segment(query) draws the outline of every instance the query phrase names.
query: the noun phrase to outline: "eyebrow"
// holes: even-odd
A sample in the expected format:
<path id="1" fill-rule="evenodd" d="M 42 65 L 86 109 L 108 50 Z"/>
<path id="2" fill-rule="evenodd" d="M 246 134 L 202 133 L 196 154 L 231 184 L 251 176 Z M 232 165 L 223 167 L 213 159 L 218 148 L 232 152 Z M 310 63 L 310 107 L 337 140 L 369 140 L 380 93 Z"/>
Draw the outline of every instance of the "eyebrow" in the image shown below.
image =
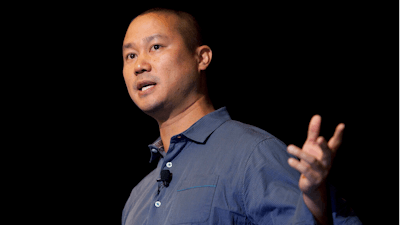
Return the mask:
<path id="1" fill-rule="evenodd" d="M 151 35 L 142 39 L 143 42 L 148 43 L 154 39 L 158 38 L 167 39 L 168 39 L 168 37 L 164 35 L 160 34 L 155 34 Z M 136 44 L 131 43 L 128 43 L 123 45 L 123 49 L 125 49 L 134 48 L 132 47 Z"/>

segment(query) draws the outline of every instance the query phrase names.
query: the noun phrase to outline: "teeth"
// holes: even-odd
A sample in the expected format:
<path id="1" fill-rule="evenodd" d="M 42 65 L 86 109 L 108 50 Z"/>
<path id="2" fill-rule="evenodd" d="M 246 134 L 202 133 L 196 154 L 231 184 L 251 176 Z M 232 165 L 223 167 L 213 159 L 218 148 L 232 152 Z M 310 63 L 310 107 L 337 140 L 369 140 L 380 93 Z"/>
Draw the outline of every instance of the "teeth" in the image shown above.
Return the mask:
<path id="1" fill-rule="evenodd" d="M 148 85 L 150 86 L 146 86 L 142 88 L 142 91 L 144 91 L 154 86 L 155 85 Z"/>

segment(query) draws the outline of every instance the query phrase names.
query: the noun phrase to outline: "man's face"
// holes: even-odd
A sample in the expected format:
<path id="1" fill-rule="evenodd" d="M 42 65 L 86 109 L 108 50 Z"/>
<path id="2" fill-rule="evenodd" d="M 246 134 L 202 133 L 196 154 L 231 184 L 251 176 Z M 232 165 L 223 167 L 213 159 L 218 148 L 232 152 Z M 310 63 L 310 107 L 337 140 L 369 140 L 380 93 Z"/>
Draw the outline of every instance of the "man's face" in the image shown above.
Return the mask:
<path id="1" fill-rule="evenodd" d="M 194 53 L 190 52 L 186 46 L 183 38 L 175 27 L 179 19 L 174 15 L 167 16 L 162 14 L 150 13 L 138 17 L 133 20 L 128 29 L 124 40 L 123 49 L 124 64 L 123 73 L 126 85 L 130 96 L 136 105 L 144 112 L 154 117 L 163 112 L 170 111 L 176 108 L 187 104 L 195 98 L 196 90 L 198 87 L 200 71 L 198 68 L 198 60 Z"/>

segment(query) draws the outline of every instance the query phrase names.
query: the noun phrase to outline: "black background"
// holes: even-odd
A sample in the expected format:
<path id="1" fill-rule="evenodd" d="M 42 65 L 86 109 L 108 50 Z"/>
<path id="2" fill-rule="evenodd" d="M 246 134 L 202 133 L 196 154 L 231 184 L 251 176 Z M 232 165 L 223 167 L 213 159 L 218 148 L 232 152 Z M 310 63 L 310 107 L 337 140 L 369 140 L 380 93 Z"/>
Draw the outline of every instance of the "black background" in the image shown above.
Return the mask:
<path id="1" fill-rule="evenodd" d="M 16 24 L 20 46 L 16 60 L 18 64 L 15 68 L 22 78 L 21 87 L 25 93 L 17 104 L 22 108 L 21 123 L 15 127 L 16 132 L 33 150 L 18 151 L 15 156 L 24 169 L 23 178 L 15 178 L 22 182 L 20 196 L 33 198 L 27 205 L 33 209 L 38 202 L 44 203 L 46 208 L 31 218 L 45 221 L 53 217 L 62 221 L 116 224 L 120 223 L 122 210 L 132 188 L 155 166 L 147 163 L 150 156 L 147 146 L 159 136 L 157 123 L 138 109 L 128 95 L 122 74 L 122 42 L 129 23 L 139 13 L 154 6 L 169 7 L 188 11 L 198 18 L 204 30 L 206 42 L 213 50 L 213 58 L 207 73 L 212 100 L 216 108 L 226 106 L 233 119 L 263 128 L 287 144 L 302 145 L 305 140 L 309 121 L 314 114 L 322 115 L 322 135 L 329 140 L 338 122 L 346 123 L 344 141 L 335 160 L 330 179 L 348 201 L 365 224 L 372 224 L 374 220 L 393 221 L 398 219 L 398 103 L 398 48 L 398 5 L 373 5 L 369 3 L 290 3 L 258 4 L 247 2 L 224 5 L 198 2 L 195 7 L 191 1 L 190 6 L 165 4 L 110 4 L 41 6 L 30 14 L 19 14 L 23 22 Z M 15 142 L 17 147 L 23 143 Z"/>

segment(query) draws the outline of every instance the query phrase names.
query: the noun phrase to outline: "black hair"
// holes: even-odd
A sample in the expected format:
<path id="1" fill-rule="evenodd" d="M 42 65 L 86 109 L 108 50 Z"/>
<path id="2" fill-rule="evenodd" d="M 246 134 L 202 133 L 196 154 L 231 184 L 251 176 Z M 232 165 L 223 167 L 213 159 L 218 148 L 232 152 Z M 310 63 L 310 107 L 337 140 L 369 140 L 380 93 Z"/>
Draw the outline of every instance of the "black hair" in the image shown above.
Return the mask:
<path id="1" fill-rule="evenodd" d="M 179 33 L 181 34 L 184 40 L 187 47 L 191 52 L 195 52 L 196 48 L 202 45 L 203 45 L 203 38 L 201 33 L 201 29 L 198 22 L 197 21 L 194 16 L 193 16 L 187 12 L 172 9 L 164 8 L 151 8 L 138 15 L 139 16 L 144 15 L 150 13 L 161 13 L 172 14 L 178 16 L 180 20 L 177 28 Z"/>

